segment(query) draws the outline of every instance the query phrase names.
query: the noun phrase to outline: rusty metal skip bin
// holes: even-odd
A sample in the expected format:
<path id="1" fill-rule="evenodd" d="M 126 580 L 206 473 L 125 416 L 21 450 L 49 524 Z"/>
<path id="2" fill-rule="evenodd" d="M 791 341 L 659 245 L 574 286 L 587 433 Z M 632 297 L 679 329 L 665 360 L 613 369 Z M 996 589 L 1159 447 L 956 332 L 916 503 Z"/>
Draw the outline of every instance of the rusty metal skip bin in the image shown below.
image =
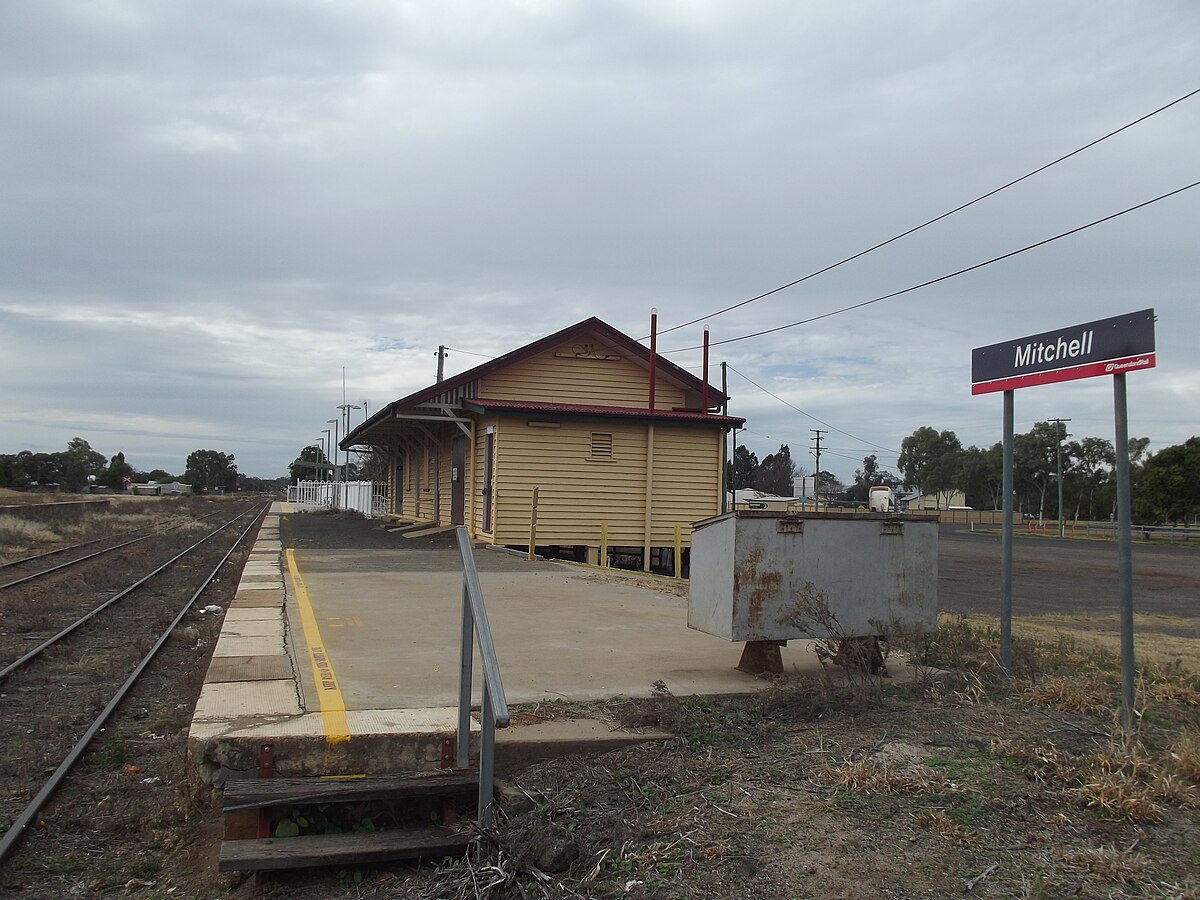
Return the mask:
<path id="1" fill-rule="evenodd" d="M 776 641 L 873 636 L 935 629 L 937 615 L 938 525 L 937 517 L 898 517 L 875 513 L 785 513 L 738 511 L 698 522 L 693 526 L 689 588 L 688 627 L 734 641 Z"/>

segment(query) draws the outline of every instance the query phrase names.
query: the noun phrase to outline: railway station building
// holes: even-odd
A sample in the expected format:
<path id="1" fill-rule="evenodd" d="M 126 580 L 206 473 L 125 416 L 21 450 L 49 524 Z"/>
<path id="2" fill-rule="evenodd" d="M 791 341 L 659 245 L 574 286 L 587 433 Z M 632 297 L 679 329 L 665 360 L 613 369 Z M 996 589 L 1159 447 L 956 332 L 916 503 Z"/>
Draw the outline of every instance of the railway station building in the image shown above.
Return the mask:
<path id="1" fill-rule="evenodd" d="M 721 512 L 723 449 L 726 430 L 743 425 L 744 419 L 718 413 L 727 399 L 721 392 L 594 316 L 386 405 L 345 437 L 342 449 L 371 449 L 387 460 L 390 515 L 405 522 L 468 526 L 473 537 L 494 545 L 527 550 L 536 509 L 535 547 L 549 555 L 612 564 L 665 571 L 673 566 L 676 541 L 686 562 L 692 523 Z"/>

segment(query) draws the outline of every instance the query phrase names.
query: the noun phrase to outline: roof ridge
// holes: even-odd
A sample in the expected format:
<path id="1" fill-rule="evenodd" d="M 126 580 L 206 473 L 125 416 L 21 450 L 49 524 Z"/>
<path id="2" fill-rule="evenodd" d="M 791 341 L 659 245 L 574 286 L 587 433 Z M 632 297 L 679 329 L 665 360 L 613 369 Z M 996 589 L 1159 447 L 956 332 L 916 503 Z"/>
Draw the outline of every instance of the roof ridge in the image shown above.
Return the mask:
<path id="1" fill-rule="evenodd" d="M 573 324 L 514 349 L 502 355 L 458 374 L 434 383 L 385 405 L 376 413 L 346 435 L 341 443 L 345 443 L 373 424 L 388 417 L 395 409 L 424 402 L 437 395 L 457 388 L 489 373 L 532 356 L 576 334 L 588 331 L 595 331 L 649 364 L 650 350 L 638 341 L 596 316 L 591 316 Z M 704 380 L 656 353 L 655 358 L 656 368 L 697 391 L 703 391 Z M 726 396 L 709 384 L 709 400 L 721 400 Z"/>

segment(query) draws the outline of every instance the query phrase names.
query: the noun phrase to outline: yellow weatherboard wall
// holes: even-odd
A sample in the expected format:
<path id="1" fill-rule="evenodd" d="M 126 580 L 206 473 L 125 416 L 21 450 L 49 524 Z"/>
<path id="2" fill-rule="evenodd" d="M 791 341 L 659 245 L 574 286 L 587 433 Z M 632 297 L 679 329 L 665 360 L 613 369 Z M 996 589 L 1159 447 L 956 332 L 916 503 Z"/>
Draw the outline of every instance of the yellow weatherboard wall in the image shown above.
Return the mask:
<path id="1" fill-rule="evenodd" d="M 561 420 L 559 428 L 530 427 L 525 418 L 507 417 L 500 420 L 497 460 L 497 480 L 502 493 L 496 516 L 496 542 L 503 544 L 528 544 L 529 515 L 533 487 L 539 487 L 538 540 L 540 544 L 599 544 L 600 523 L 607 520 L 611 544 L 640 544 L 643 535 L 646 452 L 646 426 L 601 420 Z M 592 432 L 613 434 L 612 458 L 600 459 L 591 457 Z"/>
<path id="2" fill-rule="evenodd" d="M 719 493 L 718 480 L 720 467 L 721 433 L 695 427 L 660 425 L 655 426 L 651 543 L 657 546 L 670 545 L 674 540 L 674 525 L 683 525 L 684 543 L 690 545 L 690 524 L 718 513 Z"/>
<path id="3" fill-rule="evenodd" d="M 553 403 L 646 408 L 648 404 L 648 370 L 644 365 L 599 343 L 569 342 L 485 376 L 481 381 L 478 396 L 493 399 L 535 400 Z M 661 370 L 656 379 L 655 408 L 668 409 L 684 406 L 683 390 L 663 377 Z"/>

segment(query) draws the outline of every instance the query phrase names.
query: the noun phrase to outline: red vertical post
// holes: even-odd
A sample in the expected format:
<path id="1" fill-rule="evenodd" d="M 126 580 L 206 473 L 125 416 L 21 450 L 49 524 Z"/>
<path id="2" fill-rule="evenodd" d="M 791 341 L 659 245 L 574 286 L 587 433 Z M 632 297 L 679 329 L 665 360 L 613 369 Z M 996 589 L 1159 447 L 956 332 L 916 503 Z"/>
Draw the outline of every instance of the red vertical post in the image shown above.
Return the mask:
<path id="1" fill-rule="evenodd" d="M 651 315 L 650 354 L 648 408 L 652 410 L 655 408 L 655 386 L 656 364 L 656 343 L 657 321 L 657 309 L 652 307 Z"/>
<path id="2" fill-rule="evenodd" d="M 706 325 L 703 335 L 703 376 L 702 399 L 702 408 L 706 415 L 709 411 L 709 342 L 710 338 L 709 329 Z"/>

